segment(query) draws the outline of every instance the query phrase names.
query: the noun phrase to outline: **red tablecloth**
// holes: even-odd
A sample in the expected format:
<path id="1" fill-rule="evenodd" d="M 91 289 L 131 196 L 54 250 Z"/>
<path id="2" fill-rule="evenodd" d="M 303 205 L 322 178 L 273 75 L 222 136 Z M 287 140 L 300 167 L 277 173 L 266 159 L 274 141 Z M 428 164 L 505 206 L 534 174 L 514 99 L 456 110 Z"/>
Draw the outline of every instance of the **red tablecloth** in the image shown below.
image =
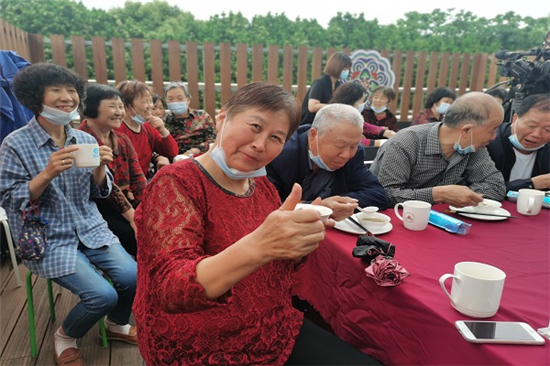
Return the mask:
<path id="1" fill-rule="evenodd" d="M 438 281 L 443 273 L 453 273 L 455 262 L 474 261 L 486 263 L 502 269 L 507 275 L 500 307 L 496 315 L 485 320 L 524 321 L 535 329 L 548 326 L 550 315 L 550 211 L 543 209 L 538 216 L 528 217 L 516 213 L 515 204 L 504 202 L 503 207 L 520 218 L 501 221 L 481 221 L 455 215 L 464 221 L 473 224 L 471 232 L 465 236 L 452 234 L 430 225 L 424 232 L 407 231 L 391 209 L 384 212 L 392 217 L 393 231 L 379 237 L 396 245 L 396 258 L 412 275 L 397 287 L 380 287 L 364 275 L 366 264 L 351 255 L 357 236 L 332 229 L 328 230 L 326 240 L 309 256 L 307 264 L 296 273 L 294 293 L 310 303 L 332 327 L 340 338 L 387 365 L 550 365 L 550 340 L 543 346 L 472 344 L 463 339 L 453 324 L 456 320 L 469 319 L 452 308 Z M 434 209 L 443 211 L 448 205 L 435 205 Z"/>

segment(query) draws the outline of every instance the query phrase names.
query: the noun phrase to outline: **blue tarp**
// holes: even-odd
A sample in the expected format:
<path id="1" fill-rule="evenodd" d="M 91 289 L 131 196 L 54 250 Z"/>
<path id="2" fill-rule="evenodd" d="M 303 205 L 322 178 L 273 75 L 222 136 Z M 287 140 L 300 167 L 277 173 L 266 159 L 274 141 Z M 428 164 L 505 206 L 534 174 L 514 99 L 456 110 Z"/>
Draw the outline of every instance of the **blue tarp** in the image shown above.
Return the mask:
<path id="1" fill-rule="evenodd" d="M 13 91 L 12 84 L 14 76 L 19 73 L 21 69 L 31 64 L 13 51 L 8 51 L 0 50 L 0 144 L 7 135 L 13 131 L 27 124 L 29 120 L 33 117 L 33 113 L 19 103 Z"/>

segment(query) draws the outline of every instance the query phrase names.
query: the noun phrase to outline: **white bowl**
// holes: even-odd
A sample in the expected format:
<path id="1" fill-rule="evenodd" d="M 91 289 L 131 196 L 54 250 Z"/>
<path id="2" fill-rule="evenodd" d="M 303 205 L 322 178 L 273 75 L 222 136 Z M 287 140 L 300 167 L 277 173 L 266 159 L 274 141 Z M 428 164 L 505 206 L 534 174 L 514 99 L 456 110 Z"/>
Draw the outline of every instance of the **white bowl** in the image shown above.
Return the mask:
<path id="1" fill-rule="evenodd" d="M 321 221 L 323 221 L 323 222 L 332 215 L 333 211 L 329 208 L 324 206 L 308 204 L 303 204 L 301 203 L 296 205 L 295 210 L 297 210 L 310 209 L 315 210 L 320 213 L 321 217 Z"/>
<path id="2" fill-rule="evenodd" d="M 366 214 L 361 212 L 354 215 L 360 221 L 358 222 L 367 228 L 367 229 L 372 230 L 380 229 L 386 225 L 391 221 L 391 218 L 387 215 L 378 212 L 370 214 Z"/>
<path id="3" fill-rule="evenodd" d="M 499 202 L 494 200 L 489 199 L 485 199 L 476 206 L 474 206 L 475 211 L 481 213 L 495 213 L 495 211 L 503 205 Z"/>

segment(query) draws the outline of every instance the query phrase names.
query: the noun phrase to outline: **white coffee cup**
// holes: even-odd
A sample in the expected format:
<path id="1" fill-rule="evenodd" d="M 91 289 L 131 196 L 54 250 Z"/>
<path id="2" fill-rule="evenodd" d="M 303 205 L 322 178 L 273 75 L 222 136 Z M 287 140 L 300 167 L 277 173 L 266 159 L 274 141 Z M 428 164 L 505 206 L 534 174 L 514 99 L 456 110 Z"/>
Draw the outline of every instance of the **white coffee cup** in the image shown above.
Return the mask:
<path id="1" fill-rule="evenodd" d="M 421 231 L 427 228 L 431 209 L 431 204 L 421 201 L 414 200 L 410 200 L 403 203 L 396 204 L 394 208 L 395 214 L 403 223 L 405 228 L 414 231 Z M 401 206 L 403 209 L 403 216 L 400 216 L 398 211 Z"/>
<path id="2" fill-rule="evenodd" d="M 545 194 L 545 192 L 533 189 L 520 189 L 517 200 L 517 212 L 524 215 L 538 215 L 541 209 L 543 201 Z"/>
<path id="3" fill-rule="evenodd" d="M 300 203 L 295 206 L 295 210 L 297 210 L 310 209 L 315 210 L 320 213 L 321 217 L 321 221 L 325 222 L 330 216 L 333 212 L 333 210 L 327 207 L 318 205 Z"/>
<path id="4" fill-rule="evenodd" d="M 96 167 L 100 165 L 100 161 L 99 148 L 98 144 L 77 144 L 78 150 L 73 152 L 72 153 L 74 160 L 75 166 L 81 168 L 85 168 Z"/>
<path id="5" fill-rule="evenodd" d="M 455 265 L 454 270 L 454 274 L 445 274 L 439 278 L 439 282 L 442 288 L 451 301 L 451 304 L 456 310 L 465 315 L 476 318 L 486 318 L 495 315 L 499 307 L 503 290 L 506 274 L 501 270 L 493 266 L 481 263 L 473 262 L 460 262 Z M 448 292 L 445 286 L 445 281 L 452 277 L 453 279 L 451 293 Z"/>

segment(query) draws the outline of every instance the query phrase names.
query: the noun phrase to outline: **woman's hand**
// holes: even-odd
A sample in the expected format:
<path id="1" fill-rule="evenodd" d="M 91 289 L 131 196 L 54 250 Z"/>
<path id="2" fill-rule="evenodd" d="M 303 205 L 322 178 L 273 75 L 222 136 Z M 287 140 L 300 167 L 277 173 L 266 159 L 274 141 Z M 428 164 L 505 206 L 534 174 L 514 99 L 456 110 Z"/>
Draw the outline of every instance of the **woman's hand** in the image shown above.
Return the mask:
<path id="1" fill-rule="evenodd" d="M 253 241 L 262 258 L 266 263 L 270 261 L 284 259 L 294 259 L 302 257 L 310 253 L 318 247 L 318 243 L 325 238 L 325 225 L 321 222 L 319 213 L 314 210 L 304 210 L 294 211 L 295 206 L 301 201 L 302 188 L 297 184 L 295 184 L 291 193 L 280 208 L 269 215 L 261 226 L 252 233 L 257 239 Z"/>
<path id="2" fill-rule="evenodd" d="M 75 145 L 71 145 L 66 148 L 61 149 L 51 154 L 48 164 L 42 172 L 44 174 L 44 178 L 50 181 L 57 177 L 64 171 L 72 168 L 72 164 L 73 160 L 72 152 L 77 151 L 78 147 Z"/>
<path id="3" fill-rule="evenodd" d="M 103 166 L 110 164 L 113 160 L 114 159 L 112 150 L 109 146 L 105 145 L 103 145 L 99 147 L 100 165 L 100 167 Z"/>
<path id="4" fill-rule="evenodd" d="M 167 137 L 170 133 L 169 132 L 166 128 L 162 119 L 156 116 L 152 115 L 149 119 L 149 123 L 152 127 L 158 131 L 162 138 L 163 138 Z"/>
<path id="5" fill-rule="evenodd" d="M 192 148 L 188 150 L 184 153 L 184 155 L 191 156 L 198 154 L 202 151 L 201 150 L 197 148 Z"/>
<path id="6" fill-rule="evenodd" d="M 157 170 L 159 170 L 163 167 L 170 165 L 170 162 L 168 158 L 160 155 L 158 155 L 156 161 L 156 166 Z"/>

